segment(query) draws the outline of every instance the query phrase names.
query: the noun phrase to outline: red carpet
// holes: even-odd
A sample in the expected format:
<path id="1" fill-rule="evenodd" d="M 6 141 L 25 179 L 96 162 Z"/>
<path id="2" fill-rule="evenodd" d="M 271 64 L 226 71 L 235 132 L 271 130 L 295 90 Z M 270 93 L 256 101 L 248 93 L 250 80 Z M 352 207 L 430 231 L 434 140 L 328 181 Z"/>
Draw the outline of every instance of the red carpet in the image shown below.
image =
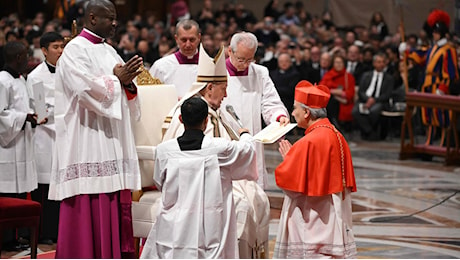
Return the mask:
<path id="1" fill-rule="evenodd" d="M 55 250 L 51 250 L 53 251 L 49 251 L 37 254 L 37 259 L 54 259 L 55 257 Z M 22 259 L 30 259 L 30 255 L 29 255 L 19 258 Z M 140 249 L 139 256 L 142 252 L 143 246 L 141 246 Z"/>
<path id="2" fill-rule="evenodd" d="M 53 250 L 51 251 L 45 252 L 37 254 L 37 259 L 54 259 L 55 257 L 55 250 Z M 30 259 L 30 255 L 26 256 L 20 258 L 22 259 Z"/>
<path id="3" fill-rule="evenodd" d="M 54 259 L 55 257 L 55 250 L 53 250 L 51 251 L 45 252 L 37 254 L 37 259 Z M 22 257 L 19 259 L 30 259 L 30 255 Z M 143 253 L 142 252 L 143 246 L 141 246 L 139 254 Z"/>

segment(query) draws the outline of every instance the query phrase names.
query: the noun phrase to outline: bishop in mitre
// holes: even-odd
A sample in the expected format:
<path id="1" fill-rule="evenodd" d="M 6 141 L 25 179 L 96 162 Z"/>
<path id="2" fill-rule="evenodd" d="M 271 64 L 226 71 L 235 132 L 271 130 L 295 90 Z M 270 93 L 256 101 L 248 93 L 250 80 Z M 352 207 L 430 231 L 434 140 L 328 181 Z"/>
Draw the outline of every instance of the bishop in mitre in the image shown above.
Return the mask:
<path id="1" fill-rule="evenodd" d="M 205 100 L 208 105 L 208 122 L 207 127 L 204 133 L 208 136 L 224 138 L 230 140 L 238 140 L 239 137 L 237 133 L 231 126 L 237 125 L 233 118 L 229 117 L 227 113 L 221 113 L 220 108 L 222 100 L 226 97 L 227 77 L 227 72 L 225 64 L 225 57 L 222 46 L 215 58 L 209 57 L 202 45 L 200 45 L 197 80 L 192 85 L 189 91 L 178 103 L 168 116 L 163 127 L 165 132 L 163 140 L 164 141 L 178 137 L 182 135 L 184 131 L 183 124 L 179 121 L 180 111 L 180 107 L 183 101 L 193 96 L 198 96 Z M 255 176 L 255 180 L 241 180 L 233 181 L 232 190 L 237 223 L 236 233 L 238 241 L 238 253 L 240 258 L 258 258 L 268 256 L 268 240 L 270 207 L 268 197 L 256 182 L 257 178 L 257 169 L 249 168 L 245 170 L 252 172 L 249 174 Z M 231 228 L 229 232 L 235 232 Z"/>

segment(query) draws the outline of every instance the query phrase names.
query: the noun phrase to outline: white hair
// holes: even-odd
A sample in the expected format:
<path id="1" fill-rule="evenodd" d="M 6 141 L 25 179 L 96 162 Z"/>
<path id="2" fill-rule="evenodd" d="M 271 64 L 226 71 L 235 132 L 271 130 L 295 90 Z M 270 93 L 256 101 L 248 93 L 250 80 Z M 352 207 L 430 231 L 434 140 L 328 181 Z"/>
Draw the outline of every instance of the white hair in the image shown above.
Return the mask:
<path id="1" fill-rule="evenodd" d="M 327 109 L 325 108 L 312 108 L 304 104 L 299 102 L 301 106 L 302 107 L 309 110 L 310 111 L 312 120 L 314 120 L 322 118 L 326 118 L 327 116 Z"/>
<path id="2" fill-rule="evenodd" d="M 249 32 L 241 32 L 234 34 L 231 39 L 230 46 L 230 47 L 233 53 L 237 51 L 237 45 L 241 43 L 242 44 L 246 47 L 250 49 L 254 49 L 254 54 L 257 50 L 258 42 L 256 37 L 253 33 Z"/>

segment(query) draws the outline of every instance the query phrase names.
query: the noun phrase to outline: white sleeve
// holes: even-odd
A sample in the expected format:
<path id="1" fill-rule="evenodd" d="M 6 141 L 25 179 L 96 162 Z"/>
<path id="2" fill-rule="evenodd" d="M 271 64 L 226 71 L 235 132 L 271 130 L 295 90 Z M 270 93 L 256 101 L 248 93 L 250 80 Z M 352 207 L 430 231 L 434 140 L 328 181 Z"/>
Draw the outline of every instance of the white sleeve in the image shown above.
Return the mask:
<path id="1" fill-rule="evenodd" d="M 164 58 L 161 58 L 154 62 L 154 63 L 150 69 L 149 71 L 151 75 L 155 78 L 158 78 L 161 82 L 166 84 L 164 80 L 165 78 L 164 64 L 162 67 L 162 59 Z"/>
<path id="2" fill-rule="evenodd" d="M 255 148 L 254 141 L 253 137 L 249 134 L 244 134 L 240 136 L 240 141 L 232 141 L 224 140 L 229 143 L 227 143 L 227 147 L 225 151 L 219 155 L 219 162 L 222 170 L 227 170 L 231 175 L 232 180 L 246 179 L 249 180 L 257 180 L 258 177 L 257 170 Z"/>
<path id="3" fill-rule="evenodd" d="M 6 147 L 11 141 L 15 139 L 17 135 L 21 132 L 23 126 L 27 115 L 27 113 L 11 109 L 12 103 L 14 100 L 14 93 L 11 93 L 11 89 L 6 87 L 0 81 L 0 146 Z"/>
<path id="4" fill-rule="evenodd" d="M 163 162 L 159 157 L 158 155 L 161 154 L 161 147 L 159 152 L 158 146 L 157 145 L 157 149 L 155 153 L 154 170 L 153 179 L 155 184 L 159 191 L 161 191 L 165 177 L 165 173 L 166 173 L 164 165 L 161 163 Z"/>
<path id="5" fill-rule="evenodd" d="M 261 77 L 263 86 L 262 100 L 261 104 L 262 110 L 262 115 L 264 120 L 267 125 L 275 121 L 279 116 L 283 115 L 289 118 L 288 112 L 281 100 L 272 80 L 271 79 L 268 72 L 268 69 L 260 65 L 260 71 L 259 76 Z"/>
<path id="6" fill-rule="evenodd" d="M 118 78 L 114 74 L 100 75 L 101 72 L 91 71 L 92 65 L 86 50 L 79 48 L 75 45 L 69 45 L 65 47 L 68 48 L 58 60 L 56 74 L 56 90 L 63 89 L 67 97 L 75 95 L 78 97 L 78 103 L 85 108 L 98 114 L 110 118 L 121 119 L 121 108 L 122 88 Z"/>
<path id="7" fill-rule="evenodd" d="M 141 116 L 140 100 L 139 99 L 137 95 L 136 97 L 130 100 L 128 100 L 128 104 L 130 111 L 130 116 L 133 120 L 138 121 L 140 120 Z"/>

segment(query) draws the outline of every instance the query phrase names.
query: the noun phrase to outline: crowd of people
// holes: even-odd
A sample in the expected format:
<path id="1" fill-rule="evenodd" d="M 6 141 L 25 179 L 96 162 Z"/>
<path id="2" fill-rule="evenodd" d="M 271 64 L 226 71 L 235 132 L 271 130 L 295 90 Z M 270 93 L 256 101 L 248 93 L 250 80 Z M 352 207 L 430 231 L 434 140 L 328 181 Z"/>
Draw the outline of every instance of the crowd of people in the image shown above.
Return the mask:
<path id="1" fill-rule="evenodd" d="M 253 142 L 252 136 L 271 123 L 286 125 L 294 121 L 305 130 L 304 137 L 292 145 L 286 141 L 279 142 L 283 161 L 275 171 L 277 185 L 287 193 L 274 252 L 276 257 L 354 257 L 356 252 L 351 223 L 351 192 L 357 191 L 350 152 L 343 134 L 357 129 L 365 140 L 380 140 L 381 111 L 398 109 L 393 104 L 403 101 L 407 89 L 441 95 L 458 95 L 458 64 L 457 53 L 460 49 L 456 36 L 449 33 L 449 18 L 444 11 L 434 10 L 419 35 L 409 35 L 403 44 L 399 33 L 391 35 L 381 12 L 373 13 L 368 26 L 351 26 L 346 29 L 335 26 L 331 13 L 310 14 L 301 1 L 285 3 L 281 11 L 276 0 L 269 1 L 264 10 L 264 18 L 260 21 L 242 4 L 224 4 L 215 10 L 210 0 L 203 0 L 203 7 L 196 15 L 190 14 L 183 1 L 175 1 L 177 12 L 166 23 L 151 15 L 137 15 L 123 24 L 118 24 L 115 5 L 107 0 L 77 1 L 73 15 L 77 22 L 78 35 L 73 35 L 68 18 L 46 20 L 43 13 L 38 13 L 34 19 L 21 22 L 15 14 L 0 19 L 0 46 L 2 50 L 0 80 L 0 138 L 3 172 L 9 172 L 0 178 L 0 196 L 26 197 L 28 192 L 43 205 L 41 242 L 57 243 L 56 258 L 117 258 L 133 256 L 130 190 L 141 190 L 140 174 L 130 121 L 140 117 L 135 80 L 142 66 L 162 82 L 176 86 L 179 102 L 169 115 L 163 144 L 158 149 L 154 178 L 158 188 L 168 190 L 163 197 L 158 221 L 149 235 L 143 257 L 180 257 L 257 258 L 266 253 L 270 205 L 264 190 L 267 184 L 263 144 Z M 450 122 L 449 111 L 421 110 L 420 122 L 428 127 L 427 143 L 436 138 L 434 128 L 446 129 Z M 43 88 L 46 116 L 34 112 L 38 88 Z M 179 175 L 202 171 L 204 177 L 219 171 L 219 176 L 200 178 L 190 174 L 191 186 L 181 185 Z M 213 217 L 213 209 L 223 215 L 219 220 L 203 220 L 202 214 Z M 170 218 L 185 213 L 195 225 Z M 231 109 L 241 118 L 234 120 L 223 108 Z M 316 220 L 327 215 L 332 225 Z M 193 198 L 180 196 L 181 192 L 196 193 Z M 182 230 L 167 235 L 169 226 Z M 176 205 L 187 205 L 183 211 L 174 211 Z M 204 204 L 191 200 L 202 195 Z M 202 229 L 203 221 L 216 226 Z M 330 235 L 318 235 L 319 229 Z M 305 224 L 298 219 L 310 219 Z M 14 233 L 4 239 L 13 239 Z"/>
<path id="2" fill-rule="evenodd" d="M 202 42 L 206 51 L 212 55 L 216 54 L 222 43 L 227 47 L 233 34 L 239 31 L 253 32 L 259 40 L 254 62 L 267 67 L 278 91 L 288 110 L 292 111 L 293 83 L 303 79 L 313 82 L 320 83 L 327 71 L 336 71 L 325 78 L 330 84 L 333 80 L 334 93 L 331 102 L 329 119 L 342 131 L 363 130 L 362 137 L 366 139 L 379 139 L 383 136 L 370 136 L 367 129 L 361 129 L 350 112 L 358 99 L 358 86 L 361 86 L 361 77 L 364 72 L 375 70 L 373 59 L 376 54 L 381 54 L 384 59 L 383 72 L 393 77 L 390 96 L 380 97 L 386 110 L 396 109 L 390 105 L 404 100 L 402 88 L 404 77 L 408 77 L 408 89 L 420 90 L 424 79 L 424 63 L 410 55 L 406 67 L 399 64 L 402 59 L 398 49 L 402 37 L 398 31 L 392 35 L 381 12 L 376 12 L 370 17 L 368 26 L 355 26 L 339 27 L 335 26 L 332 15 L 326 11 L 322 14 L 311 14 L 301 1 L 286 3 L 280 7 L 277 1 L 269 1 L 265 6 L 263 19 L 258 20 L 250 10 L 245 9 L 244 4 L 235 4 L 225 3 L 218 7 L 213 7 L 212 1 L 206 0 L 200 10 L 194 14 L 190 12 L 184 1 L 175 1 L 172 5 L 179 6 L 180 14 L 175 14 L 166 21 L 159 20 L 148 11 L 143 15 L 137 14 L 123 24 L 118 24 L 116 35 L 106 41 L 115 47 L 125 62 L 136 54 L 143 58 L 144 66 L 148 69 L 159 59 L 177 51 L 180 46 L 175 38 L 176 22 L 181 19 L 190 17 L 198 23 L 199 32 L 195 32 L 198 42 Z M 21 22 L 15 14 L 3 18 L 0 22 L 0 36 L 4 36 L 4 42 L 20 38 L 31 48 L 29 70 L 44 59 L 38 40 L 44 32 L 55 31 L 66 37 L 70 37 L 71 31 L 69 19 L 52 19 L 46 20 L 44 14 L 39 12 L 34 19 Z M 433 28 L 421 21 L 419 34 L 406 35 L 407 48 L 414 50 L 425 50 L 432 46 Z M 335 56 L 343 57 L 345 72 L 352 74 L 353 78 L 339 84 L 338 81 L 343 81 L 342 72 L 333 67 Z M 85 1 L 76 1 L 78 5 L 70 15 L 77 20 L 80 30 L 83 22 L 81 8 Z M 447 31 L 442 33 L 455 50 L 459 49 L 458 37 L 448 32 L 448 24 Z M 372 126 L 372 130 L 379 129 L 378 119 Z M 336 104 L 340 95 L 344 98 L 339 106 Z M 153 74 L 163 80 L 159 73 L 166 67 Z M 458 87 L 450 92 L 455 95 L 459 92 Z M 186 89 L 178 91 L 180 97 Z M 452 58 L 452 62 L 457 62 L 457 58 Z M 197 49 L 190 48 L 189 52 Z"/>

